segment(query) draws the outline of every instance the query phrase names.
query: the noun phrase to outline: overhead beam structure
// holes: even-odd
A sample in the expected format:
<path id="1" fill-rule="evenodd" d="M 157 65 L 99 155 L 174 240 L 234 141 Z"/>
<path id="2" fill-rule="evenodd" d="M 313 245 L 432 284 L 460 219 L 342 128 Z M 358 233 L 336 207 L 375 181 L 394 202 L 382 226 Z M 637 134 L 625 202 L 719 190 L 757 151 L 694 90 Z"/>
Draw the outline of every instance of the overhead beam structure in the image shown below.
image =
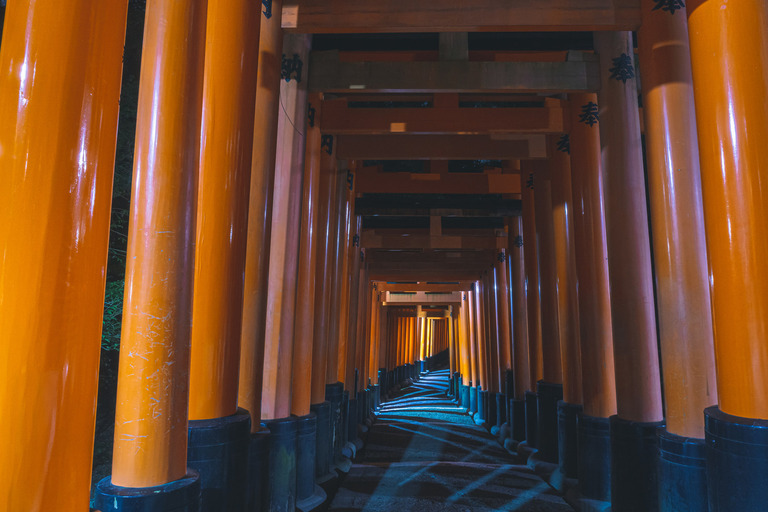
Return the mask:
<path id="1" fill-rule="evenodd" d="M 355 189 L 357 193 L 425 194 L 521 194 L 520 176 L 516 174 L 487 173 L 483 174 L 469 173 L 432 173 L 380 172 L 369 170 L 361 170 L 356 176 Z"/>
<path id="2" fill-rule="evenodd" d="M 443 293 L 425 292 L 420 291 L 418 292 L 409 292 L 405 293 L 401 292 L 386 292 L 384 295 L 384 301 L 385 305 L 406 305 L 441 304 L 460 303 L 462 299 L 462 292 L 447 292 Z"/>
<path id="3" fill-rule="evenodd" d="M 578 52 L 569 52 L 567 61 L 520 62 L 433 61 L 429 62 L 386 61 L 346 62 L 341 60 L 337 51 L 313 52 L 310 58 L 309 86 L 312 91 L 341 93 L 350 91 L 413 93 L 437 92 L 520 93 L 591 92 L 599 89 L 599 62 L 595 55 Z"/>
<path id="4" fill-rule="evenodd" d="M 545 135 L 524 135 L 508 134 L 502 139 L 487 135 L 426 135 L 386 134 L 384 135 L 342 135 L 337 138 L 336 157 L 343 160 L 437 160 L 524 159 L 547 158 Z"/>
<path id="5" fill-rule="evenodd" d="M 507 236 L 465 236 L 417 234 L 386 234 L 376 230 L 363 230 L 361 238 L 361 247 L 375 249 L 381 248 L 400 249 L 414 249 L 418 248 L 431 249 L 503 249 L 507 247 Z"/>
<path id="6" fill-rule="evenodd" d="M 450 293 L 458 291 L 468 291 L 472 289 L 474 283 L 470 281 L 459 281 L 452 283 L 432 283 L 431 282 L 420 282 L 407 283 L 377 282 L 379 292 L 419 292 Z"/>
<path id="7" fill-rule="evenodd" d="M 378 135 L 398 133 L 403 134 L 445 134 L 560 133 L 564 132 L 563 109 L 558 100 L 547 100 L 545 106 L 524 108 L 476 108 L 453 106 L 439 106 L 420 108 L 360 108 L 348 106 L 346 99 L 323 101 L 323 114 L 321 122 L 322 133 L 337 135 L 348 134 L 359 134 Z"/>
<path id="8" fill-rule="evenodd" d="M 284 0 L 282 14 L 282 25 L 285 30 L 307 33 L 364 33 L 433 32 L 482 32 L 636 30 L 640 24 L 641 18 L 639 0 L 545 0 L 534 2 L 511 2 L 507 0 L 480 0 L 473 2 L 470 8 L 465 0 L 435 0 L 428 2 L 414 2 L 410 0 L 333 0 Z"/>

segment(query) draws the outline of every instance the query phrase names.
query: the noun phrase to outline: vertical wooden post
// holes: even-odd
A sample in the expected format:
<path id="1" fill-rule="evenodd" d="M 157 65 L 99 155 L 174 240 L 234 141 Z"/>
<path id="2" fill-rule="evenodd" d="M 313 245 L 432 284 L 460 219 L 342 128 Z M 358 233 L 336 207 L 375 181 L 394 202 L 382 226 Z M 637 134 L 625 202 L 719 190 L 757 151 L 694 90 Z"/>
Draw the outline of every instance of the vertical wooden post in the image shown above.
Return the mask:
<path id="1" fill-rule="evenodd" d="M 521 177 L 524 182 L 522 188 L 522 233 L 524 260 L 526 302 L 530 372 L 530 382 L 526 385 L 526 390 L 536 393 L 536 382 L 542 379 L 543 370 L 541 326 L 541 309 L 539 289 L 539 274 L 536 235 L 534 188 L 534 177 L 533 172 L 523 171 Z"/>
<path id="2" fill-rule="evenodd" d="M 764 183 L 768 157 L 764 142 L 768 134 L 768 111 L 766 77 L 768 73 L 768 6 L 763 1 L 747 0 L 734 4 L 720 0 L 688 1 L 688 15 L 705 218 L 716 354 L 719 407 L 706 410 L 706 445 L 724 447 L 708 453 L 709 505 L 720 511 L 759 509 L 768 498 L 761 476 L 767 471 L 765 453 L 768 412 L 768 353 L 764 350 L 768 331 L 768 276 L 764 263 L 768 254 L 768 216 Z"/>
<path id="3" fill-rule="evenodd" d="M 629 32 L 603 32 L 594 34 L 595 46 L 600 56 L 602 87 L 599 94 L 600 128 L 605 184 L 607 250 L 609 263 L 618 415 L 611 423 L 611 437 L 613 450 L 612 503 L 616 512 L 640 508 L 651 511 L 657 508 L 656 453 L 657 440 L 655 430 L 663 420 L 648 227 L 642 152 L 632 36 Z"/>
<path id="4" fill-rule="evenodd" d="M 0 316 L 2 385 L 0 395 L 4 419 L 0 428 L 2 439 L 0 502 L 5 509 L 34 511 L 55 510 L 66 512 L 88 509 L 90 486 L 111 201 L 122 65 L 121 56 L 125 37 L 127 0 L 101 3 L 79 0 L 71 2 L 17 3 L 9 6 L 5 19 L 0 70 L 0 198 L 0 244 L 3 256 L 0 265 Z"/>

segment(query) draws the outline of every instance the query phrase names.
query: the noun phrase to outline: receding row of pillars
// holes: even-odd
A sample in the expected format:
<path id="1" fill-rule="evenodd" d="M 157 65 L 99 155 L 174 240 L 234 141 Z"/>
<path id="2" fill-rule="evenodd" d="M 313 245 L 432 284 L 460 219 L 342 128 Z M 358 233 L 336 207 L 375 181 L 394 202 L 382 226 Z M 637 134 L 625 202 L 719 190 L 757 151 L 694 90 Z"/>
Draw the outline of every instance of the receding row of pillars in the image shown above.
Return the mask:
<path id="1" fill-rule="evenodd" d="M 502 328 L 504 300 L 490 290 L 498 278 L 483 277 L 463 302 L 447 343 L 464 385 L 501 392 L 505 366 L 512 368 L 513 395 L 537 433 L 549 433 L 556 401 L 577 406 L 578 467 L 593 470 L 581 483 L 584 494 L 611 499 L 615 510 L 676 510 L 707 495 L 711 510 L 756 510 L 767 500 L 765 492 L 768 358 L 767 200 L 762 181 L 767 167 L 768 7 L 761 1 L 691 0 L 685 9 L 681 2 L 642 2 L 643 25 L 638 34 L 645 120 L 648 197 L 646 193 L 632 36 L 625 32 L 595 33 L 603 80 L 599 95 L 570 94 L 570 158 L 555 151 L 548 165 L 523 164 L 523 217 L 510 223 L 511 328 Z M 206 459 L 206 449 L 226 441 L 234 453 L 260 449 L 265 428 L 271 432 L 270 470 L 318 420 L 311 407 L 364 400 L 368 381 L 377 382 L 377 365 L 392 355 L 380 328 L 387 325 L 353 235 L 361 231 L 343 178 L 322 154 L 333 150 L 308 120 L 311 107 L 300 71 L 289 67 L 280 82 L 282 54 L 307 60 L 309 36 L 282 37 L 279 1 L 274 0 L 268 18 L 256 3 L 154 0 L 147 7 L 137 123 L 112 477 L 101 490 L 115 502 L 164 487 L 191 507 L 201 479 L 188 468 Z M 0 315 L 3 424 L 0 499 L 10 510 L 83 510 L 88 500 L 116 128 L 127 2 L 10 3 L 0 55 L 0 165 L 4 170 L 0 216 Z M 288 470 L 285 485 L 310 502 L 317 490 Z M 671 467 L 682 459 L 692 468 L 682 486 L 664 488 L 681 475 Z M 548 457 L 553 437 L 526 438 Z M 274 509 L 294 507 L 295 495 Z M 231 475 L 250 473 L 233 464 Z M 571 207 L 567 203 L 569 160 Z M 248 500 L 231 494 L 225 501 Z"/>

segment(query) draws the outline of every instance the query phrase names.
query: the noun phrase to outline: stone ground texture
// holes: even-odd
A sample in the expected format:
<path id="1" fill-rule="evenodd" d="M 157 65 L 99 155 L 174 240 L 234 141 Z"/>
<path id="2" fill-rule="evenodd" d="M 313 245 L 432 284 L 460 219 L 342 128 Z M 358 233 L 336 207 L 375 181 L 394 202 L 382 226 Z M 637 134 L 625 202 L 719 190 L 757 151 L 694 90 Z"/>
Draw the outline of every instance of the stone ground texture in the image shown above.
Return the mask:
<path id="1" fill-rule="evenodd" d="M 474 424 L 467 414 L 447 398 L 448 370 L 442 370 L 428 373 L 416 383 L 394 394 L 389 401 L 384 403 L 368 435 L 368 440 L 339 489 L 328 510 L 337 512 L 350 511 L 380 512 L 433 511 L 465 512 L 500 511 L 550 512 L 574 510 L 525 464 L 503 449 L 485 429 Z"/>

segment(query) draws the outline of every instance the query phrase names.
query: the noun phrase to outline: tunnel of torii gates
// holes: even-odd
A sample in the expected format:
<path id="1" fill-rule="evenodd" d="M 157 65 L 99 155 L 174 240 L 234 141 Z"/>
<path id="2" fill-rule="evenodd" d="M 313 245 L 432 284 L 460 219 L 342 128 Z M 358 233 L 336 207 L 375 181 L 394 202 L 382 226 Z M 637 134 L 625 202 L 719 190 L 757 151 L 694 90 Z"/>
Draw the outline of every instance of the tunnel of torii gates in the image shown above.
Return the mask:
<path id="1" fill-rule="evenodd" d="M 151 0 L 147 1 L 137 121 L 112 473 L 96 487 L 96 506 L 100 511 L 311 510 L 325 499 L 318 485 L 359 446 L 358 430 L 389 392 L 441 363 L 451 366 L 450 395 L 513 451 L 525 446 L 578 482 L 582 497 L 611 503 L 614 511 L 764 510 L 768 497 L 768 255 L 768 4 L 761 0 L 541 0 L 537 2 L 362 0 Z M 0 57 L 0 372 L 0 509 L 8 511 L 82 511 L 88 508 L 116 131 L 128 0 L 8 1 Z M 389 34 L 402 32 L 433 33 L 440 42 L 436 51 L 312 51 L 312 34 Z M 469 43 L 477 33 L 545 33 L 562 42 L 573 31 L 593 33 L 590 50 L 474 51 Z M 455 161 L 481 159 L 494 163 L 476 172 L 456 172 Z M 412 171 L 392 170 L 391 159 L 413 163 Z"/>

